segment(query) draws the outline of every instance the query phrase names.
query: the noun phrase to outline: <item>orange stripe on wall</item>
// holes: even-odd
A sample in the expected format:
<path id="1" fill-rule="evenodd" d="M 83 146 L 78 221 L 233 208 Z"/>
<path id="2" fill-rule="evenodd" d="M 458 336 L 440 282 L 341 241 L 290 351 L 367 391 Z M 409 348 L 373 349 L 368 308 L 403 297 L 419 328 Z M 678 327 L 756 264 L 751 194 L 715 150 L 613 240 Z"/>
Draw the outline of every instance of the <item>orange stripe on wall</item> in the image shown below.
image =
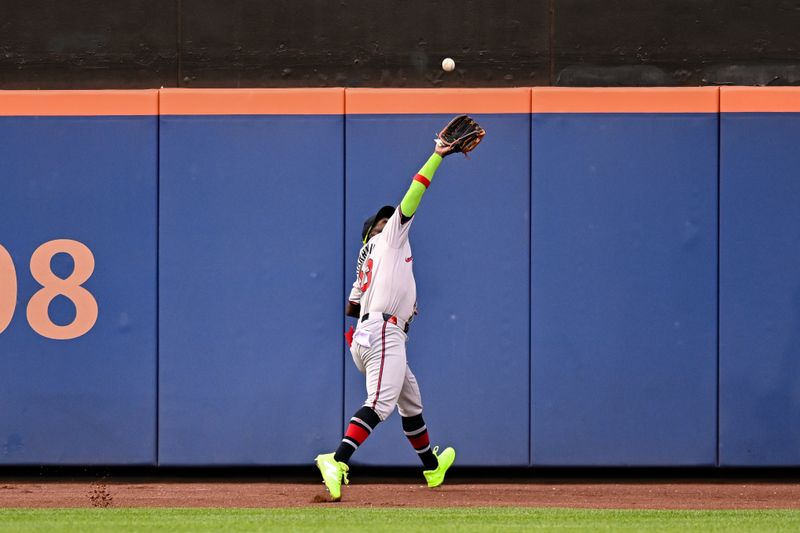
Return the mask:
<path id="1" fill-rule="evenodd" d="M 511 89 L 347 89 L 346 94 L 346 114 L 423 114 L 440 113 L 449 114 L 470 113 L 474 114 L 487 113 L 530 113 L 530 88 L 515 88 Z"/>
<path id="2" fill-rule="evenodd" d="M 0 91 L 0 116 L 85 116 L 108 115 L 159 115 L 159 94 L 162 114 L 343 114 L 347 98 L 347 114 L 482 113 L 618 113 L 699 112 L 800 112 L 800 88 L 790 87 L 616 88 L 573 88 L 539 87 L 508 89 L 353 89 L 333 88 L 311 89 L 195 89 L 64 91 Z"/>
<path id="3" fill-rule="evenodd" d="M 719 89 L 715 87 L 676 88 L 579 88 L 542 87 L 532 89 L 532 113 L 715 113 L 719 111 Z"/>
<path id="4" fill-rule="evenodd" d="M 721 92 L 721 112 L 800 112 L 800 88 L 794 87 L 722 87 Z"/>
<path id="5" fill-rule="evenodd" d="M 158 115 L 158 90 L 71 90 L 37 91 L 22 90 L 0 91 L 0 116 L 87 116 L 110 115 Z"/>
<path id="6" fill-rule="evenodd" d="M 344 88 L 319 88 L 317 89 L 161 89 L 160 94 L 160 107 L 162 115 L 277 115 L 320 115 L 344 113 Z"/>

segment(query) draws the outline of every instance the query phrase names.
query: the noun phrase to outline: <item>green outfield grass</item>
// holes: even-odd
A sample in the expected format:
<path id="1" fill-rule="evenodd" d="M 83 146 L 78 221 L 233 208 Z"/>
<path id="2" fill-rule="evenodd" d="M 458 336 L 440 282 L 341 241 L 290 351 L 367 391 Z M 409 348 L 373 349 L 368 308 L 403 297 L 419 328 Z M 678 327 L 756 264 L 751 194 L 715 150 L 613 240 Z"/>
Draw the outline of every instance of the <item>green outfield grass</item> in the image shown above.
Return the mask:
<path id="1" fill-rule="evenodd" d="M 572 532 L 587 531 L 800 531 L 800 510 L 734 511 L 665 511 L 550 509 L 516 508 L 380 509 L 311 507 L 290 509 L 163 509 L 159 508 L 59 509 L 0 509 L 0 532 L 119 531 L 217 532 L 226 531 L 378 531 L 488 531 L 567 530 Z"/>

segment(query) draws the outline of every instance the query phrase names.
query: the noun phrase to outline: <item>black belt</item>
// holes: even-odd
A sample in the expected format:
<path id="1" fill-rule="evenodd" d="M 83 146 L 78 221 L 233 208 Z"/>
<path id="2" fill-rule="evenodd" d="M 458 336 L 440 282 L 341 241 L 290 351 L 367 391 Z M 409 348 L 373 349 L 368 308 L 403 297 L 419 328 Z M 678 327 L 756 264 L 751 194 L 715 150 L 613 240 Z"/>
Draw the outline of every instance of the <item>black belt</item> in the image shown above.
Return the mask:
<path id="1" fill-rule="evenodd" d="M 385 321 L 399 326 L 397 317 L 388 313 L 382 313 L 383 320 Z M 366 313 L 361 317 L 360 321 L 363 322 L 369 319 L 371 313 Z M 406 334 L 409 329 L 409 325 L 406 321 L 403 330 Z"/>

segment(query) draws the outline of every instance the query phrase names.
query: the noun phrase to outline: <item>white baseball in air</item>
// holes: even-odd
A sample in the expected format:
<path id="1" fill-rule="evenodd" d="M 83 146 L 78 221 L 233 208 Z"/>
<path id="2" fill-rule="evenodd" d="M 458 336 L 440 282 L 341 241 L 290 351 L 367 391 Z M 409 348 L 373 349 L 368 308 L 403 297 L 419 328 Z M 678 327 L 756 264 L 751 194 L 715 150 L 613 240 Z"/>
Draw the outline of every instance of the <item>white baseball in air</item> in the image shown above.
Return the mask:
<path id="1" fill-rule="evenodd" d="M 449 58 L 445 58 L 442 62 L 442 67 L 444 71 L 449 72 L 453 71 L 455 68 L 455 61 L 451 58 L 447 57 Z"/>

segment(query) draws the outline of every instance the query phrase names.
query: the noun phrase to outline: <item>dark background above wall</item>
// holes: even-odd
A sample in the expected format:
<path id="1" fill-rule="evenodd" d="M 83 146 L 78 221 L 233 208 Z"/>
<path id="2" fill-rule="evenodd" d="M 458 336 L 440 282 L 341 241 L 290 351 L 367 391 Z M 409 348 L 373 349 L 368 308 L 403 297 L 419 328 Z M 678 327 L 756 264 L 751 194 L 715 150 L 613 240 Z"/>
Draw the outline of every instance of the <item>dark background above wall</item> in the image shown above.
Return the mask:
<path id="1" fill-rule="evenodd" d="M 644 3 L 640 0 L 493 0 L 418 0 L 365 2 L 317 0 L 175 0 L 168 2 L 153 0 L 72 0 L 0 0 L 0 89 L 72 88 L 364 86 L 385 87 L 500 87 L 546 85 L 579 86 L 800 85 L 800 54 L 796 38 L 800 20 L 800 0 L 662 0 Z M 456 71 L 447 74 L 439 67 L 442 59 L 449 56 L 456 60 Z"/>

